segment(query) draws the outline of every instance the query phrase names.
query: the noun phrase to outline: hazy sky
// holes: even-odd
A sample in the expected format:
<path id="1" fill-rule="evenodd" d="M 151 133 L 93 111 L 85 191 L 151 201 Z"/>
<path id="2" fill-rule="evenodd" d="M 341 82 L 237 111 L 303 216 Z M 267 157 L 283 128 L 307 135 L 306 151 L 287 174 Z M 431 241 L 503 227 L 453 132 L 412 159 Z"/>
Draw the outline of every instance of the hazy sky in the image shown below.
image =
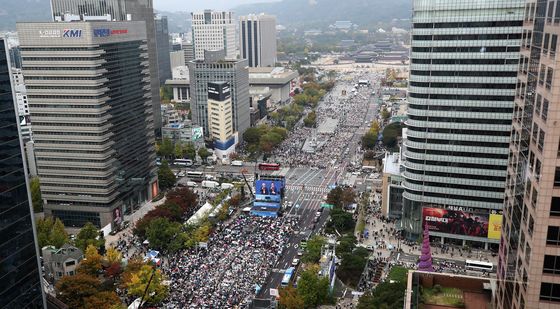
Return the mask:
<path id="1" fill-rule="evenodd" d="M 268 2 L 272 2 L 275 0 L 153 0 L 154 6 L 157 10 L 174 11 L 198 11 L 206 9 L 230 9 L 238 5 L 243 4 L 251 3 Z"/>

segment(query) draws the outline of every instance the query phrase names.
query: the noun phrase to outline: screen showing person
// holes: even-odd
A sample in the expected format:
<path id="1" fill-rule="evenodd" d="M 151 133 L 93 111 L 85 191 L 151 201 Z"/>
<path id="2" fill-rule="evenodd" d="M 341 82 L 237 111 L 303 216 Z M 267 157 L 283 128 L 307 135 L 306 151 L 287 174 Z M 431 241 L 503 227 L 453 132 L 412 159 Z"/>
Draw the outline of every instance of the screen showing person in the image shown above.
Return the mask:
<path id="1" fill-rule="evenodd" d="M 264 195 L 268 195 L 268 190 L 265 182 L 263 182 L 261 183 L 260 194 Z"/>
<path id="2" fill-rule="evenodd" d="M 270 189 L 269 194 L 272 195 L 276 195 L 278 194 L 277 191 L 276 187 L 274 182 L 271 182 L 270 187 Z"/>

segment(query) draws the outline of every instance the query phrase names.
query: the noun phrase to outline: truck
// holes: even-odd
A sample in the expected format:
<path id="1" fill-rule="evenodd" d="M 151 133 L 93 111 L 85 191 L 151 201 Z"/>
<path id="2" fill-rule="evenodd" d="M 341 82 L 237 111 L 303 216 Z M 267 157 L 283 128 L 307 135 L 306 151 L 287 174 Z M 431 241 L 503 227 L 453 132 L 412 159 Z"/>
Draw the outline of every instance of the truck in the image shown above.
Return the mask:
<path id="1" fill-rule="evenodd" d="M 227 189 L 231 189 L 234 188 L 234 185 L 230 183 L 222 183 L 221 185 L 221 189 L 223 190 Z"/>
<path id="2" fill-rule="evenodd" d="M 231 166 L 243 166 L 243 161 L 237 160 L 235 160 L 231 162 Z"/>
<path id="3" fill-rule="evenodd" d="M 219 183 L 215 181 L 206 180 L 201 182 L 203 183 L 201 184 L 203 188 L 216 188 L 220 186 L 220 184 Z"/>

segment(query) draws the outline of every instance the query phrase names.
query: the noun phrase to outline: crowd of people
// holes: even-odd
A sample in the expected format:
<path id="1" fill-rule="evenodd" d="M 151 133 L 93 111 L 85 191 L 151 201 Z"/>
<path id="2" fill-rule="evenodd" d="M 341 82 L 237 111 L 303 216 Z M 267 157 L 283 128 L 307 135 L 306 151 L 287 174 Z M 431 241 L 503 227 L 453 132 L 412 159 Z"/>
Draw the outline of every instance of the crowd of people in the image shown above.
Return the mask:
<path id="1" fill-rule="evenodd" d="M 366 113 L 371 103 L 371 97 L 372 87 L 362 86 L 351 95 L 350 90 L 359 79 L 367 78 L 372 76 L 361 77 L 347 82 L 337 84 L 332 91 L 326 94 L 316 109 L 317 121 L 317 126 L 329 119 L 336 119 L 338 123 L 332 133 L 319 133 L 317 128 L 310 128 L 303 126 L 303 121 L 299 122 L 286 140 L 273 151 L 273 160 L 284 165 L 294 167 L 312 167 L 323 168 L 345 162 L 348 155 L 352 155 L 350 147 L 353 138 L 362 138 L 356 135 L 358 128 L 371 125 L 366 122 Z M 303 148 L 306 141 L 313 148 L 314 152 L 306 152 Z M 342 95 L 343 90 L 347 91 L 347 95 Z M 325 162 L 325 158 L 330 158 L 329 162 Z M 361 151 L 357 149 L 356 154 Z"/>
<path id="2" fill-rule="evenodd" d="M 228 222 L 218 225 L 206 244 L 206 248 L 198 248 L 181 251 L 169 257 L 168 261 L 162 268 L 166 276 L 170 281 L 170 294 L 164 305 L 165 308 L 222 308 L 247 307 L 259 288 L 262 286 L 281 255 L 284 247 L 296 227 L 297 218 L 285 218 L 281 220 L 270 218 L 256 217 L 243 214 Z"/>

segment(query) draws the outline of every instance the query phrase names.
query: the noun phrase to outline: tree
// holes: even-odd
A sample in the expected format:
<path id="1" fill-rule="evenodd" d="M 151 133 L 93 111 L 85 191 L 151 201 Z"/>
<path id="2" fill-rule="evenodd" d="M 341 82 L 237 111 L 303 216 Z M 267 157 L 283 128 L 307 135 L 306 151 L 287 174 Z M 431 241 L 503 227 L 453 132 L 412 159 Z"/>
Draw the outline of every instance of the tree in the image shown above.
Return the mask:
<path id="1" fill-rule="evenodd" d="M 361 141 L 363 149 L 374 149 L 378 139 L 378 134 L 373 133 L 370 131 L 363 135 Z"/>
<path id="2" fill-rule="evenodd" d="M 95 294 L 86 298 L 85 299 L 83 309 L 98 309 L 102 308 L 117 309 L 123 308 L 123 304 L 117 294 L 113 291 L 103 291 Z"/>
<path id="3" fill-rule="evenodd" d="M 345 255 L 340 265 L 336 271 L 337 277 L 346 284 L 347 284 L 353 287 L 356 287 L 366 264 L 369 253 L 365 248 L 358 247 L 350 254 Z"/>
<path id="4" fill-rule="evenodd" d="M 78 234 L 75 241 L 75 245 L 83 251 L 85 252 L 88 245 L 93 245 L 98 249 L 105 244 L 105 240 L 101 238 L 98 240 L 99 234 L 98 229 L 90 222 L 87 222 L 82 228 Z"/>
<path id="5" fill-rule="evenodd" d="M 321 257 L 321 250 L 324 245 L 326 241 L 323 237 L 316 235 L 315 235 L 307 242 L 307 246 L 305 250 L 304 254 L 302 257 L 302 261 L 306 263 L 318 263 Z"/>
<path id="6" fill-rule="evenodd" d="M 85 303 L 85 299 L 98 293 L 101 282 L 96 278 L 86 274 L 79 273 L 73 276 L 63 276 L 56 284 L 57 298 L 66 304 L 70 308 L 84 308 Z"/>
<path id="7" fill-rule="evenodd" d="M 146 301 L 152 304 L 156 304 L 162 301 L 167 296 L 167 286 L 162 284 L 163 278 L 160 270 L 144 264 L 139 270 L 131 274 L 130 278 L 125 284 L 129 295 L 136 297 L 142 297 L 148 285 L 148 289 L 146 295 Z M 153 272 L 153 277 L 149 285 L 150 277 L 152 277 Z"/>
<path id="8" fill-rule="evenodd" d="M 304 308 L 304 301 L 302 297 L 300 296 L 295 288 L 291 286 L 286 286 L 288 287 L 280 288 L 279 290 L 279 294 L 280 298 L 279 301 L 280 305 L 286 308 L 287 309 L 297 309 Z"/>
<path id="9" fill-rule="evenodd" d="M 314 265 L 309 268 L 301 273 L 301 277 L 297 284 L 297 291 L 300 296 L 304 299 L 304 308 L 315 308 L 318 306 L 329 302 L 329 281 L 327 277 L 320 278 L 318 275 L 319 267 Z"/>
<path id="10" fill-rule="evenodd" d="M 355 236 L 351 234 L 346 234 L 339 239 L 339 243 L 336 247 L 336 255 L 340 258 L 344 257 L 347 254 L 351 254 L 354 249 L 356 248 L 357 240 Z"/>
<path id="11" fill-rule="evenodd" d="M 32 177 L 30 183 L 30 188 L 32 200 L 32 203 L 33 209 L 35 213 L 42 212 L 43 210 L 43 202 L 40 187 L 40 181 L 38 177 Z"/>
<path id="12" fill-rule="evenodd" d="M 178 205 L 182 210 L 184 216 L 192 216 L 197 209 L 196 208 L 198 204 L 198 196 L 191 189 L 186 187 L 176 188 L 171 191 L 167 193 L 166 199 L 167 203 L 172 203 Z"/>
<path id="13" fill-rule="evenodd" d="M 37 220 L 37 234 L 39 246 L 41 248 L 45 246 L 51 245 L 57 248 L 59 248 L 66 243 L 68 243 L 68 236 L 64 229 L 64 226 L 61 220 L 57 218 L 48 217 L 46 218 Z"/>
<path id="14" fill-rule="evenodd" d="M 250 127 L 252 128 L 248 128 L 243 134 L 243 140 L 249 144 L 257 144 L 259 143 L 261 134 L 258 128 L 254 127 Z"/>
<path id="15" fill-rule="evenodd" d="M 307 127 L 315 127 L 317 122 L 316 121 L 316 115 L 315 111 L 311 111 L 304 120 L 304 125 Z"/>
<path id="16" fill-rule="evenodd" d="M 381 127 L 378 121 L 376 120 L 374 120 L 371 125 L 369 131 L 370 132 L 376 136 L 378 136 L 378 135 L 380 131 Z"/>
<path id="17" fill-rule="evenodd" d="M 118 250 L 113 247 L 109 247 L 106 252 L 105 256 L 105 260 L 110 264 L 121 263 L 122 258 L 122 254 Z"/>
<path id="18" fill-rule="evenodd" d="M 391 115 L 391 113 L 387 110 L 389 109 L 383 108 L 381 111 L 381 118 L 382 116 L 383 120 L 387 120 Z"/>
<path id="19" fill-rule="evenodd" d="M 175 185 L 176 179 L 176 178 L 169 166 L 166 160 L 163 160 L 158 170 L 158 179 L 159 185 L 162 190 L 166 190 L 171 188 Z"/>
<path id="20" fill-rule="evenodd" d="M 171 101 L 173 98 L 173 90 L 170 85 L 165 85 L 161 87 L 160 86 L 160 90 L 161 100 L 167 102 Z"/>
<path id="21" fill-rule="evenodd" d="M 175 158 L 183 158 L 183 147 L 180 141 L 174 145 L 174 154 Z"/>
<path id="22" fill-rule="evenodd" d="M 183 238 L 181 234 L 181 224 L 176 222 L 171 222 L 166 218 L 154 218 L 150 223 L 146 231 L 146 236 L 149 242 L 151 247 L 160 250 L 173 253 L 180 249 L 184 243 Z"/>
<path id="23" fill-rule="evenodd" d="M 186 143 L 183 147 L 183 151 L 182 156 L 188 158 L 192 160 L 195 160 L 196 158 L 196 149 L 193 143 Z"/>
<path id="24" fill-rule="evenodd" d="M 335 229 L 340 233 L 345 233 L 353 231 L 355 223 L 351 214 L 339 208 L 333 208 L 330 214 L 330 219 L 327 223 L 326 228 L 331 231 Z"/>
<path id="25" fill-rule="evenodd" d="M 78 272 L 93 276 L 97 276 L 102 269 L 102 257 L 95 246 L 90 244 L 87 248 L 84 255 L 84 259 L 80 263 L 78 268 Z"/>
<path id="26" fill-rule="evenodd" d="M 203 162 L 206 162 L 207 159 L 211 154 L 212 153 L 205 148 L 201 148 L 198 150 L 198 154 L 201 158 Z"/>
<path id="27" fill-rule="evenodd" d="M 170 158 L 172 155 L 174 151 L 174 147 L 172 141 L 168 138 L 163 138 L 163 140 L 159 148 L 159 155 L 166 158 Z"/>
<path id="28" fill-rule="evenodd" d="M 382 140 L 384 145 L 388 148 L 392 148 L 396 146 L 398 137 L 402 136 L 402 128 L 403 128 L 402 124 L 398 123 L 393 123 L 389 125 L 384 128 L 383 133 L 383 138 Z"/>

